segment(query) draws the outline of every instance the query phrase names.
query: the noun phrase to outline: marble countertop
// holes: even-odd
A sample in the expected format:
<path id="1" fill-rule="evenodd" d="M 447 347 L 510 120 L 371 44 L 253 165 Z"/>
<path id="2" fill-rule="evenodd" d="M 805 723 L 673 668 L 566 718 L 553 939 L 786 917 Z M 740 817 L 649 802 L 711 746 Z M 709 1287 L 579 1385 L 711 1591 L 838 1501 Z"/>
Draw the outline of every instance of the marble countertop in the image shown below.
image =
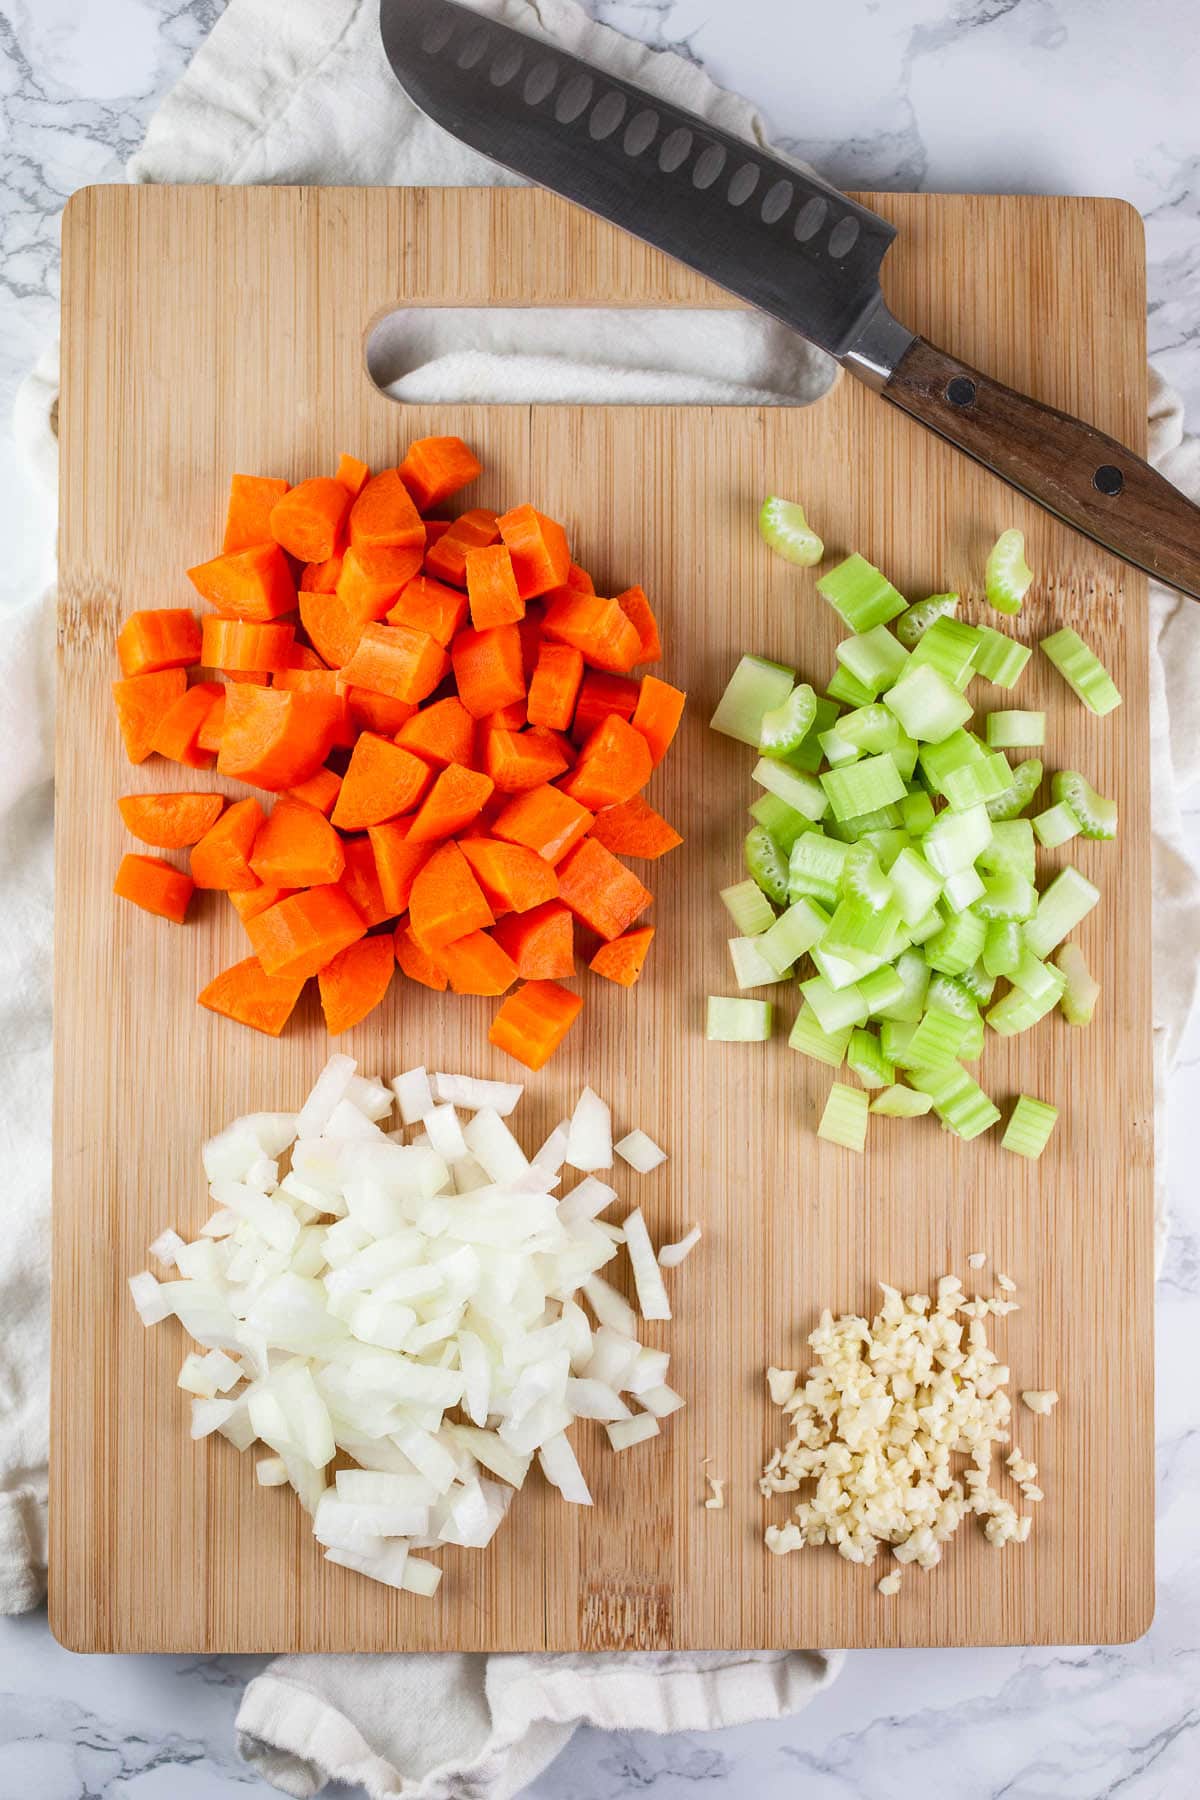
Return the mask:
<path id="1" fill-rule="evenodd" d="M 588 0 L 593 14 L 660 47 L 674 47 L 759 103 L 777 140 L 843 185 L 985 191 L 1078 192 L 1125 196 L 1148 224 L 1150 354 L 1200 419 L 1200 154 L 1196 132 L 1200 51 L 1192 0 L 878 0 Z M 659 1800 L 700 1792 L 715 1799 L 910 1800 L 930 1790 L 954 1799 L 1182 1800 L 1200 1788 L 1200 1570 L 1196 1525 L 1200 1477 L 1200 1401 L 1193 1368 L 1200 1327 L 1200 1199 L 1187 1172 L 1200 1145 L 1200 1023 L 1194 1022 L 1170 1086 L 1172 1233 L 1158 1295 L 1159 1610 L 1149 1634 L 1131 1647 L 854 1653 L 834 1687 L 798 1719 L 704 1736 L 581 1733 L 529 1792 L 539 1800 L 609 1800 L 649 1791 Z M 0 12 L 0 408 L 7 419 L 16 382 L 57 329 L 57 214 L 76 186 L 118 176 L 156 104 L 223 9 L 218 0 L 9 0 Z M 219 1799 L 269 1790 L 235 1756 L 232 1724 L 242 1686 L 264 1658 L 75 1657 L 59 1648 L 40 1614 L 0 1622 L 0 1800 Z M 6 431 L 0 438 L 0 536 L 6 547 L 0 606 L 45 576 L 33 533 L 21 531 L 35 503 Z M 1193 854 L 1200 858 L 1200 798 L 1186 815 Z"/>

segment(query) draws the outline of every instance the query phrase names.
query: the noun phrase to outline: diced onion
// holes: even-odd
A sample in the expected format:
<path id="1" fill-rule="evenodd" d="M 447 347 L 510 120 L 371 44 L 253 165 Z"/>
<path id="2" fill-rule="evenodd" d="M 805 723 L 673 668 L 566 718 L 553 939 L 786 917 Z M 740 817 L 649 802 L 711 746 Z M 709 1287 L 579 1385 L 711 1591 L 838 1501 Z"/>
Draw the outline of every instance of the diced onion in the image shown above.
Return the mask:
<path id="1" fill-rule="evenodd" d="M 666 1153 L 642 1130 L 634 1129 L 613 1146 L 618 1154 L 639 1173 L 648 1173 L 667 1160 Z"/>
<path id="2" fill-rule="evenodd" d="M 590 1087 L 584 1087 L 570 1120 L 566 1160 L 570 1166 L 584 1173 L 611 1169 L 613 1151 L 610 1109 Z"/>
<path id="3" fill-rule="evenodd" d="M 608 1425 L 605 1429 L 614 1450 L 623 1450 L 659 1434 L 658 1418 L 649 1412 L 645 1412 L 626 1420 L 621 1420 Z"/>
<path id="4" fill-rule="evenodd" d="M 636 1208 L 625 1220 L 623 1226 L 640 1307 L 643 1317 L 648 1320 L 666 1320 L 671 1318 L 671 1309 L 654 1250 L 640 1208 Z"/>
<path id="5" fill-rule="evenodd" d="M 697 1223 L 678 1241 L 660 1246 L 658 1256 L 659 1266 L 672 1268 L 680 1265 L 701 1240 L 702 1234 L 701 1228 Z"/>
<path id="6" fill-rule="evenodd" d="M 474 1112 L 487 1108 L 503 1118 L 511 1114 L 522 1097 L 524 1090 L 523 1084 L 481 1079 L 463 1075 L 438 1072 L 433 1075 L 434 1095 L 439 1102 L 459 1106 Z"/>

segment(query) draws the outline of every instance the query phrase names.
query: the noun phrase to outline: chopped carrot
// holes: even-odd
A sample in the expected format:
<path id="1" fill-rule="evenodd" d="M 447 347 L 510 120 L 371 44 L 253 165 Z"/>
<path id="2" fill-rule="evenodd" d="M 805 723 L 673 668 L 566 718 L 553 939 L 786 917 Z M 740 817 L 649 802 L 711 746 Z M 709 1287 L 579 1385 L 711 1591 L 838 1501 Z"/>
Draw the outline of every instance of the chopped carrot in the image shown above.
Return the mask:
<path id="1" fill-rule="evenodd" d="M 520 978 L 526 980 L 571 978 L 575 973 L 573 945 L 574 923 L 571 911 L 561 900 L 553 899 L 524 913 L 510 913 L 498 920 L 494 929 L 495 939 L 514 961 Z"/>
<path id="2" fill-rule="evenodd" d="M 300 622 L 324 664 L 331 669 L 338 669 L 352 656 L 367 621 L 350 607 L 339 594 L 306 590 L 299 595 Z"/>
<path id="3" fill-rule="evenodd" d="M 196 740 L 198 751 L 207 753 L 211 756 L 218 756 L 223 733 L 226 701 L 224 692 L 220 697 L 214 700 L 201 725 Z"/>
<path id="4" fill-rule="evenodd" d="M 340 456 L 335 478 L 349 491 L 352 499 L 357 498 L 370 477 L 369 465 L 355 456 L 344 453 Z"/>
<path id="5" fill-rule="evenodd" d="M 543 628 L 548 638 L 569 644 L 580 650 L 589 666 L 614 672 L 627 672 L 639 659 L 641 641 L 637 630 L 615 599 L 605 599 L 568 590 L 556 596 L 547 607 Z"/>
<path id="6" fill-rule="evenodd" d="M 177 923 L 183 923 L 195 885 L 191 877 L 164 859 L 135 853 L 127 853 L 121 860 L 113 889 L 114 894 L 130 901 L 143 910 Z"/>
<path id="7" fill-rule="evenodd" d="M 303 889 L 247 921 L 248 934 L 264 970 L 269 974 L 300 978 L 314 975 L 344 948 L 366 935 L 366 928 L 342 887 L 330 884 Z"/>
<path id="8" fill-rule="evenodd" d="M 344 559 L 341 554 L 336 554 L 325 561 L 307 564 L 302 572 L 299 586 L 301 592 L 317 592 L 330 593 L 335 592 L 342 570 Z"/>
<path id="9" fill-rule="evenodd" d="M 420 946 L 407 924 L 401 924 L 394 933 L 393 945 L 395 958 L 402 971 L 411 979 L 435 991 L 444 992 L 448 985 L 448 977 L 442 965 Z"/>
<path id="10" fill-rule="evenodd" d="M 521 732 L 527 723 L 527 710 L 524 700 L 517 700 L 491 714 L 480 722 L 484 733 L 494 730 L 502 730 L 514 733 Z"/>
<path id="11" fill-rule="evenodd" d="M 430 769 L 423 760 L 389 740 L 369 732 L 363 732 L 355 744 L 332 815 L 333 824 L 343 830 L 359 830 L 387 821 L 410 811 L 418 804 L 430 781 Z"/>
<path id="12" fill-rule="evenodd" d="M 263 686 L 270 685 L 272 670 L 241 671 L 227 670 L 219 670 L 224 684 L 247 684 Z"/>
<path id="13" fill-rule="evenodd" d="M 523 844 L 534 850 L 551 864 L 556 864 L 585 836 L 593 821 L 593 815 L 580 804 L 551 785 L 545 785 L 514 797 L 500 812 L 493 825 L 493 835 L 506 841 Z"/>
<path id="14" fill-rule="evenodd" d="M 294 642 L 291 648 L 288 665 L 289 669 L 300 673 L 309 672 L 329 672 L 323 661 L 312 648 L 306 645 Z M 283 685 L 277 681 L 274 685 Z"/>
<path id="15" fill-rule="evenodd" d="M 592 971 L 628 989 L 639 981 L 655 929 L 652 925 L 627 931 L 619 937 L 600 946 L 588 965 Z"/>
<path id="16" fill-rule="evenodd" d="M 524 792 L 554 780 L 568 768 L 568 761 L 554 740 L 503 729 L 488 729 L 484 739 L 485 767 L 497 790 L 506 793 Z"/>
<path id="17" fill-rule="evenodd" d="M 683 714 L 686 698 L 686 693 L 648 674 L 642 679 L 640 696 L 630 723 L 647 739 L 653 764 L 657 766 L 662 760 L 674 737 Z"/>
<path id="18" fill-rule="evenodd" d="M 323 814 L 306 803 L 281 796 L 258 832 L 250 858 L 250 868 L 261 882 L 296 889 L 340 882 L 345 866 L 345 856 L 341 838 Z"/>
<path id="19" fill-rule="evenodd" d="M 477 930 L 440 948 L 439 959 L 446 971 L 451 989 L 455 994 L 493 996 L 506 992 L 517 978 L 516 964 L 488 932 Z"/>
<path id="20" fill-rule="evenodd" d="M 294 641 L 294 627 L 290 624 L 269 623 L 265 624 L 210 615 L 202 621 L 202 661 L 205 667 L 226 672 L 271 672 L 289 667 Z"/>
<path id="21" fill-rule="evenodd" d="M 305 979 L 267 975 L 256 956 L 252 955 L 222 972 L 198 994 L 198 1003 L 209 1010 L 273 1037 L 279 1036 L 291 1015 L 303 989 Z"/>
<path id="22" fill-rule="evenodd" d="M 591 575 L 572 562 L 568 570 L 566 585 L 577 592 L 588 595 L 594 595 L 596 591 Z"/>
<path id="23" fill-rule="evenodd" d="M 523 617 L 517 622 L 521 641 L 523 674 L 527 686 L 536 668 L 542 641 L 542 627 L 544 612 L 542 605 L 535 601 L 526 604 Z"/>
<path id="24" fill-rule="evenodd" d="M 427 517 L 424 521 L 426 529 L 427 546 L 431 546 L 440 540 L 451 528 L 452 521 Z"/>
<path id="25" fill-rule="evenodd" d="M 265 818 L 258 800 L 252 797 L 231 804 L 210 829 L 192 848 L 190 861 L 192 878 L 198 888 L 229 891 L 254 889 L 259 883 L 249 864 L 255 840 Z"/>
<path id="26" fill-rule="evenodd" d="M 634 875 L 594 838 L 588 838 L 578 845 L 563 861 L 559 871 L 560 896 L 582 922 L 607 941 L 619 937 L 651 903 L 653 896 Z"/>
<path id="27" fill-rule="evenodd" d="M 609 715 L 615 713 L 627 721 L 632 718 L 641 690 L 641 683 L 625 676 L 588 669 L 584 675 L 577 702 L 571 732 L 573 741 L 581 746 Z"/>
<path id="28" fill-rule="evenodd" d="M 640 649 L 635 663 L 641 664 L 660 661 L 662 654 L 662 645 L 657 622 L 646 595 L 640 586 L 635 585 L 616 597 L 617 604 L 639 633 Z"/>
<path id="29" fill-rule="evenodd" d="M 284 791 L 286 797 L 304 802 L 314 807 L 328 817 L 335 803 L 342 784 L 342 777 L 328 767 L 322 767 L 305 782 Z"/>
<path id="30" fill-rule="evenodd" d="M 228 890 L 228 897 L 244 923 L 290 895 L 294 890 L 276 887 L 270 884 L 260 883 L 255 887 L 241 890 L 237 889 Z"/>
<path id="31" fill-rule="evenodd" d="M 112 683 L 112 690 L 126 756 L 131 763 L 140 764 L 152 753 L 154 735 L 164 715 L 186 690 L 188 677 L 183 669 L 171 669 L 125 678 Z"/>
<path id="32" fill-rule="evenodd" d="M 540 645 L 536 666 L 529 685 L 528 700 L 528 718 L 530 723 L 544 725 L 563 732 L 570 729 L 583 678 L 584 664 L 582 653 L 570 645 L 545 642 Z"/>
<path id="33" fill-rule="evenodd" d="M 134 612 L 125 619 L 117 638 L 117 650 L 123 675 L 128 678 L 192 666 L 200 662 L 202 646 L 200 627 L 193 612 L 186 609 L 172 608 Z"/>
<path id="34" fill-rule="evenodd" d="M 511 556 L 505 544 L 467 549 L 465 560 L 467 590 L 473 628 L 479 631 L 498 625 L 515 623 L 524 617 L 524 601 L 519 594 Z"/>
<path id="35" fill-rule="evenodd" d="M 144 844 L 160 849 L 177 849 L 194 845 L 215 823 L 225 806 L 225 796 L 215 793 L 170 793 L 121 796 L 118 805 L 126 828 Z"/>
<path id="36" fill-rule="evenodd" d="M 323 562 L 332 557 L 340 546 L 343 527 L 351 505 L 351 494 L 343 483 L 329 476 L 306 479 L 290 489 L 275 505 L 270 516 L 271 537 L 291 555 L 303 562 Z"/>
<path id="37" fill-rule="evenodd" d="M 446 648 L 466 618 L 468 600 L 462 593 L 430 576 L 415 575 L 403 589 L 386 615 L 389 624 L 406 625 L 429 634 Z"/>
<path id="38" fill-rule="evenodd" d="M 342 690 L 339 671 L 322 667 L 296 667 L 275 672 L 272 678 L 273 688 L 291 692 L 322 695 L 328 700 L 335 720 L 332 748 L 351 749 L 357 738 L 358 729 L 351 715 L 346 697 Z"/>
<path id="39" fill-rule="evenodd" d="M 462 703 L 475 718 L 482 718 L 524 697 L 526 692 L 518 627 L 507 623 L 480 632 L 467 628 L 459 631 L 452 642 L 451 653 L 455 680 Z"/>
<path id="40" fill-rule="evenodd" d="M 462 839 L 460 847 L 475 875 L 491 908 L 497 915 L 510 912 L 524 913 L 558 896 L 558 880 L 554 868 L 535 852 L 524 846 L 485 837 Z"/>
<path id="41" fill-rule="evenodd" d="M 455 695 L 418 710 L 396 733 L 396 742 L 436 766 L 456 763 L 468 767 L 473 765 L 475 734 L 475 721 Z"/>
<path id="42" fill-rule="evenodd" d="M 628 801 L 645 786 L 653 772 L 650 751 L 645 737 L 618 715 L 611 714 L 596 729 L 584 744 L 575 767 L 562 784 L 562 789 L 593 812 Z"/>
<path id="43" fill-rule="evenodd" d="M 407 910 L 414 880 L 437 846 L 426 843 L 412 844 L 410 840 L 411 819 L 400 819 L 369 827 L 367 835 L 373 851 L 382 899 L 386 909 L 385 917 L 397 916 Z"/>
<path id="44" fill-rule="evenodd" d="M 321 692 L 250 686 L 228 688 L 218 767 L 221 773 L 276 792 L 308 780 L 327 759 L 342 716 L 338 698 Z"/>
<path id="45" fill-rule="evenodd" d="M 351 613 L 365 623 L 382 619 L 416 577 L 421 567 L 422 553 L 420 546 L 352 546 L 344 555 L 336 591 Z"/>
<path id="46" fill-rule="evenodd" d="M 391 936 L 365 938 L 348 946 L 317 973 L 321 1004 L 329 1034 L 337 1035 L 359 1023 L 383 1001 L 397 966 Z"/>
<path id="47" fill-rule="evenodd" d="M 446 668 L 446 655 L 442 646 L 429 634 L 407 626 L 371 623 L 365 626 L 353 656 L 344 666 L 342 674 L 345 683 L 412 704 L 418 704 L 432 693 L 441 680 Z"/>
<path id="48" fill-rule="evenodd" d="M 448 529 L 426 551 L 424 564 L 427 574 L 460 587 L 465 586 L 465 554 L 469 547 L 494 544 L 499 537 L 496 513 L 490 509 L 476 508 L 466 512 L 453 521 Z"/>
<path id="49" fill-rule="evenodd" d="M 476 929 L 491 927 L 494 919 L 485 897 L 462 851 L 452 842 L 440 844 L 417 874 L 412 886 L 409 905 L 410 923 L 418 944 L 434 954 L 448 944 Z"/>
<path id="50" fill-rule="evenodd" d="M 232 476 L 222 548 L 223 554 L 235 553 L 247 548 L 270 542 L 272 538 L 269 523 L 271 509 L 288 491 L 289 483 L 282 479 L 236 474 Z"/>
<path id="51" fill-rule="evenodd" d="M 212 762 L 212 754 L 200 748 L 198 742 L 199 734 L 212 707 L 225 697 L 225 691 L 218 682 L 201 682 L 191 686 L 168 708 L 159 721 L 152 740 L 152 748 L 158 754 L 191 768 L 208 768 Z"/>
<path id="52" fill-rule="evenodd" d="M 540 1070 L 559 1046 L 582 1007 L 582 997 L 567 990 L 554 981 L 535 980 L 527 982 L 504 1001 L 493 1020 L 488 1033 L 491 1044 L 506 1051 L 532 1070 Z"/>
<path id="53" fill-rule="evenodd" d="M 524 735 L 528 740 L 545 745 L 553 745 L 568 767 L 572 767 L 577 759 L 578 751 L 570 739 L 562 733 L 542 725 L 531 725 Z"/>
<path id="54" fill-rule="evenodd" d="M 408 720 L 417 715 L 417 706 L 361 687 L 346 686 L 343 691 L 355 735 L 362 730 L 369 730 L 379 735 L 395 737 Z"/>
<path id="55" fill-rule="evenodd" d="M 526 601 L 561 586 L 566 582 L 571 560 L 565 532 L 559 524 L 525 504 L 512 509 L 496 520 L 500 535 L 511 556 L 520 597 Z"/>
<path id="56" fill-rule="evenodd" d="M 292 609 L 296 606 L 296 590 L 290 566 L 281 548 L 273 540 L 220 556 L 186 571 L 200 595 L 225 615 L 267 623 Z"/>
<path id="57" fill-rule="evenodd" d="M 415 546 L 425 549 L 425 529 L 416 507 L 397 470 L 393 468 L 382 471 L 367 482 L 351 508 L 349 518 L 350 543 L 354 548 L 399 547 Z"/>
<path id="58" fill-rule="evenodd" d="M 390 909 L 383 895 L 374 850 L 368 835 L 346 837 L 342 844 L 345 865 L 340 883 L 368 929 L 394 916 L 401 909 Z"/>
<path id="59" fill-rule="evenodd" d="M 426 512 L 478 478 L 484 467 L 462 439 L 455 435 L 414 440 L 399 467 L 399 474 L 420 512 Z"/>
<path id="60" fill-rule="evenodd" d="M 597 814 L 590 835 L 615 854 L 655 859 L 681 844 L 684 839 L 639 794 L 625 802 L 604 809 Z"/>
<path id="61" fill-rule="evenodd" d="M 488 775 L 451 763 L 438 773 L 413 822 L 409 840 L 414 843 L 427 842 L 455 836 L 476 817 L 493 792 L 493 782 Z"/>

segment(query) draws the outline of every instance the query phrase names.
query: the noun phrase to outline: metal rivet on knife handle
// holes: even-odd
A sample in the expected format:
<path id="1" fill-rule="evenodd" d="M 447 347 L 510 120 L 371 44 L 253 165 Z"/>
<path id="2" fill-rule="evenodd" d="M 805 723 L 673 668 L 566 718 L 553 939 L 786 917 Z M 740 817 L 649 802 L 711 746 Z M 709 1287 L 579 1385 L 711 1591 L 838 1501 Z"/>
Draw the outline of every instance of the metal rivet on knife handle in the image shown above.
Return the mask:
<path id="1" fill-rule="evenodd" d="M 976 398 L 976 387 L 974 382 L 963 376 L 957 376 L 950 381 L 946 390 L 946 397 L 955 406 L 964 407 L 973 404 Z"/>
<path id="2" fill-rule="evenodd" d="M 1097 468 L 1093 477 L 1093 485 L 1103 495 L 1113 497 L 1120 494 L 1124 485 L 1124 477 L 1122 471 L 1114 465 L 1106 464 Z"/>

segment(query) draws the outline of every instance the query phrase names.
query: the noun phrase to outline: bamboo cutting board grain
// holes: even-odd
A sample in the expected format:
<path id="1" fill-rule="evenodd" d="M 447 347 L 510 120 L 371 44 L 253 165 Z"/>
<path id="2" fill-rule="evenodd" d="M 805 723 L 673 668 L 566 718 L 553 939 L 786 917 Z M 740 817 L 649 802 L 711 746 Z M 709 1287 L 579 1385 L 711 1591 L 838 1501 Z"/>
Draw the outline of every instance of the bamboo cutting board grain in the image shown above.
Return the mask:
<path id="1" fill-rule="evenodd" d="M 847 379 L 809 409 L 466 407 L 399 409 L 364 374 L 364 329 L 395 303 L 731 305 L 726 296 L 632 240 L 538 192 L 104 188 L 77 195 L 65 217 L 59 640 L 52 1623 L 61 1642 L 81 1650 L 287 1651 L 949 1644 L 1123 1641 L 1145 1630 L 1152 1608 L 1151 1103 L 1146 591 L 1144 583 Z M 704 1245 L 670 1281 L 677 1317 L 645 1335 L 670 1349 L 688 1405 L 656 1440 L 616 1457 L 580 1427 L 594 1510 L 549 1501 L 535 1472 L 488 1553 L 451 1551 L 433 1603 L 397 1595 L 322 1562 L 291 1492 L 256 1489 L 252 1461 L 217 1438 L 193 1445 L 175 1376 L 184 1345 L 173 1322 L 143 1334 L 124 1289 L 163 1224 L 193 1233 L 207 1213 L 199 1142 L 240 1110 L 297 1105 L 329 1052 L 314 1000 L 277 1044 L 198 1010 L 192 997 L 214 972 L 245 953 L 240 923 L 221 895 L 197 896 L 194 923 L 177 930 L 109 899 L 123 839 L 117 794 L 212 782 L 163 764 L 126 765 L 109 703 L 117 621 L 133 607 L 192 604 L 183 569 L 215 552 L 232 469 L 302 476 L 330 470 L 341 449 L 393 465 L 410 435 L 460 431 L 486 460 L 479 503 L 533 501 L 559 519 L 604 592 L 641 580 L 658 608 L 668 649 L 662 673 L 691 691 L 690 716 L 650 795 L 686 834 L 686 847 L 655 872 L 657 937 L 645 980 L 629 995 L 585 975 L 586 1010 L 566 1049 L 529 1087 L 520 1123 L 532 1149 L 586 1079 L 612 1100 L 619 1129 L 641 1125 L 672 1152 L 664 1169 L 619 1181 L 661 1239 L 702 1220 Z M 830 1075 L 785 1047 L 705 1045 L 704 996 L 731 990 L 717 886 L 736 877 L 752 756 L 705 726 L 736 655 L 749 647 L 827 678 L 838 633 L 808 574 L 772 559 L 756 538 L 752 509 L 764 493 L 800 494 L 833 553 L 861 548 L 911 596 L 954 587 L 977 597 L 985 551 L 1002 526 L 1023 526 L 1038 583 L 1015 630 L 1026 639 L 1078 624 L 1114 672 L 1126 704 L 1106 721 L 1087 715 L 1036 655 L 1015 703 L 1051 709 L 1046 767 L 1079 767 L 1122 806 L 1119 844 L 1072 844 L 1071 857 L 1105 892 L 1079 936 L 1105 990 L 1093 1027 L 1074 1033 L 1056 1016 L 1015 1042 L 988 1041 L 981 1078 L 1005 1109 L 1021 1089 L 1059 1103 L 1063 1119 L 1038 1166 L 1001 1151 L 998 1132 L 963 1146 L 928 1121 L 875 1121 L 861 1160 L 814 1138 Z M 762 1550 L 762 1525 L 785 1514 L 754 1485 L 779 1417 L 764 1399 L 765 1364 L 798 1362 L 819 1308 L 870 1308 L 878 1279 L 921 1289 L 977 1249 L 1020 1283 L 1022 1310 L 993 1330 L 1019 1387 L 1057 1386 L 1063 1401 L 1050 1421 L 1017 1410 L 1016 1440 L 1040 1465 L 1046 1494 L 1030 1545 L 994 1552 L 966 1526 L 938 1570 L 883 1601 L 870 1573 L 815 1549 L 777 1562 Z M 1137 215 L 1115 201 L 867 196 L 903 229 L 886 271 L 890 302 L 908 323 L 1015 386 L 1141 446 L 1145 423 L 1143 250 Z M 444 1000 L 398 980 L 382 1010 L 340 1043 L 385 1078 L 415 1062 L 511 1077 L 518 1071 L 485 1044 L 492 1001 Z M 704 1510 L 705 1470 L 727 1478 L 725 1511 Z M 977 684 L 982 708 L 1010 705 L 1003 692 Z"/>

